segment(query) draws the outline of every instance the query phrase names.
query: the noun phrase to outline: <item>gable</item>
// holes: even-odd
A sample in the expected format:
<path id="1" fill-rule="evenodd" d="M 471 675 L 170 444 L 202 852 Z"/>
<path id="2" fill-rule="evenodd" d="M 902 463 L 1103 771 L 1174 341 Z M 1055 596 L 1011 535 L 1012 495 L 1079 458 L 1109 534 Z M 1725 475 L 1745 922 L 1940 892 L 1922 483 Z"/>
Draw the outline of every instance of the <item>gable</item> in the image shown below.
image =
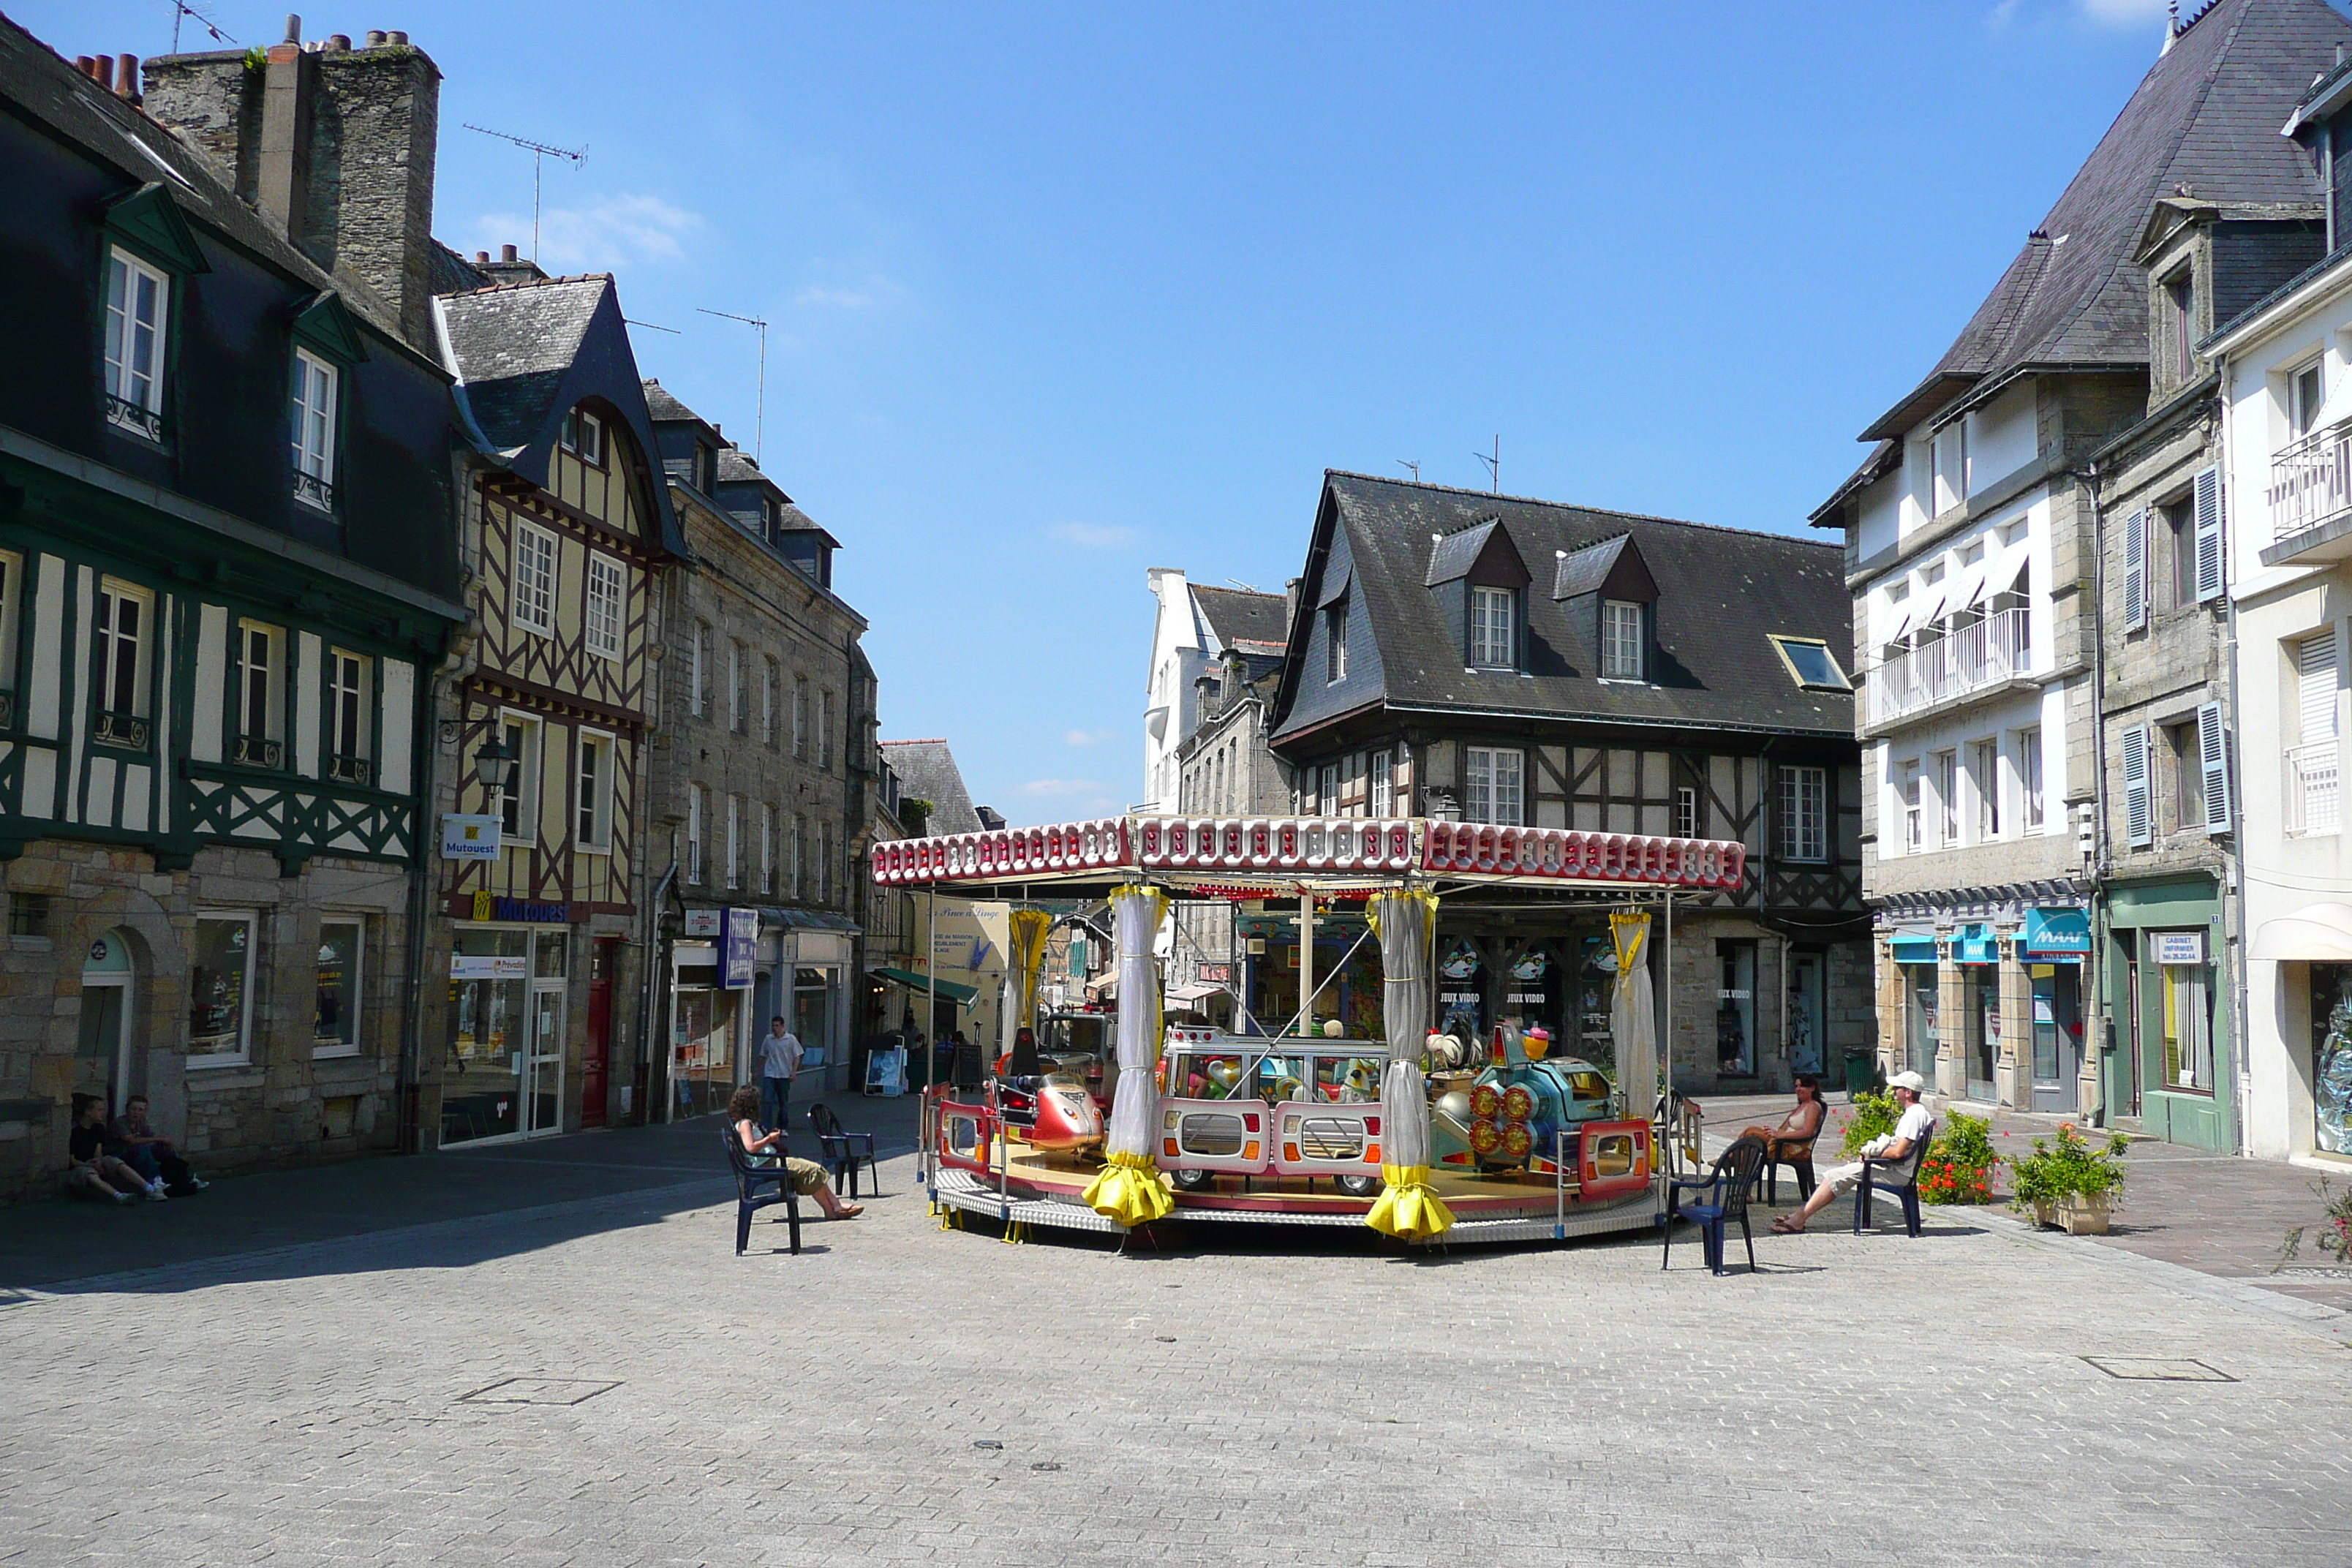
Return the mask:
<path id="1" fill-rule="evenodd" d="M 1596 592 L 1612 599 L 1651 603 L 1659 597 L 1659 588 L 1637 544 L 1630 534 L 1559 555 L 1551 596 L 1556 602 Z"/>
<path id="2" fill-rule="evenodd" d="M 203 274 L 211 270 L 179 208 L 160 182 L 149 182 L 107 204 L 103 223 L 108 231 L 173 271 L 184 275 Z"/>
<path id="3" fill-rule="evenodd" d="M 291 325 L 295 339 L 347 365 L 362 363 L 368 357 L 357 324 L 337 293 L 324 290 L 299 312 Z"/>

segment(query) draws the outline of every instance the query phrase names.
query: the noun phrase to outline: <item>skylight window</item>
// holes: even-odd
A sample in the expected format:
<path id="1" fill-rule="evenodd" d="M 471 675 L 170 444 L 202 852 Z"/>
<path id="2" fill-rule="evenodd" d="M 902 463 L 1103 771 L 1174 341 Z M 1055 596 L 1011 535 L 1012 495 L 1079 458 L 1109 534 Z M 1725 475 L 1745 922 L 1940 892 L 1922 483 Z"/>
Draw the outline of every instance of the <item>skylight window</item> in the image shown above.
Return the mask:
<path id="1" fill-rule="evenodd" d="M 1795 681 L 1802 688 L 1838 690 L 1850 689 L 1850 684 L 1826 644 L 1821 640 L 1767 634 Z"/>

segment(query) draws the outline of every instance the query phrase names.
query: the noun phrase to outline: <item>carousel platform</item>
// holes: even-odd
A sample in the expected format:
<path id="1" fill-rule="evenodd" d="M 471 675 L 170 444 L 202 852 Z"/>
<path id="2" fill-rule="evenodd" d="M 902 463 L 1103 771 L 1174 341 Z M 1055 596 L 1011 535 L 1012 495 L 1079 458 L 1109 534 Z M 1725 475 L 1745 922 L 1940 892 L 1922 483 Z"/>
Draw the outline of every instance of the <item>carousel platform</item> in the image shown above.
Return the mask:
<path id="1" fill-rule="evenodd" d="M 1654 1227 L 1662 1211 L 1657 1186 L 1601 1203 L 1580 1203 L 1573 1185 L 1563 1188 L 1549 1178 L 1517 1174 L 1477 1176 L 1439 1168 L 1430 1183 L 1456 1217 L 1442 1242 L 1447 1246 L 1557 1240 Z M 992 1175 L 945 1164 L 930 1170 L 928 1184 L 933 1204 L 1008 1224 L 1121 1235 L 1125 1228 L 1086 1205 L 1082 1195 L 1097 1172 L 1094 1163 L 1017 1147 L 1009 1163 Z M 1207 1188 L 1179 1194 L 1170 1219 L 1213 1225 L 1360 1227 L 1376 1197 L 1351 1195 L 1327 1180 L 1219 1177 Z"/>

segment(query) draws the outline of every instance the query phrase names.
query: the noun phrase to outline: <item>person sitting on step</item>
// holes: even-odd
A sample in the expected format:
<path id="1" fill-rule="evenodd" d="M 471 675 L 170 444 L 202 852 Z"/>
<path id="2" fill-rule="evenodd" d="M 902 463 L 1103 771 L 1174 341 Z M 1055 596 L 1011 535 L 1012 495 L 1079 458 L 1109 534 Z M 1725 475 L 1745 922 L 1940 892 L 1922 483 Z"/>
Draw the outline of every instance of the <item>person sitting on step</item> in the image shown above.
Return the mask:
<path id="1" fill-rule="evenodd" d="M 148 1182 L 121 1159 L 106 1152 L 102 1099 L 97 1095 L 78 1093 L 72 1097 L 73 1124 L 69 1136 L 68 1189 L 89 1189 L 121 1205 L 133 1204 L 142 1196 L 162 1202 L 167 1195 L 161 1181 Z"/>

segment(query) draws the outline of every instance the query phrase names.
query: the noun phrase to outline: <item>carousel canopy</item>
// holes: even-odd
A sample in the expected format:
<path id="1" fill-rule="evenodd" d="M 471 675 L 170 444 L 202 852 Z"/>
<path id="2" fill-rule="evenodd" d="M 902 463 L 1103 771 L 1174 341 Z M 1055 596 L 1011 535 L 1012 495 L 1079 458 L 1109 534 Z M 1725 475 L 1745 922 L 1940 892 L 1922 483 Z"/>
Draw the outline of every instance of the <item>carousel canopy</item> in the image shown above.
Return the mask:
<path id="1" fill-rule="evenodd" d="M 1215 892 L 1284 888 L 1388 887 L 1433 881 L 1615 891 L 1737 889 L 1744 880 L 1746 848 L 1739 842 L 1463 823 L 1422 818 L 1192 817 L 1135 816 L 877 843 L 872 853 L 874 879 L 879 885 L 992 888 L 1006 891 L 1049 884 L 1113 885 L 1139 880 Z"/>

